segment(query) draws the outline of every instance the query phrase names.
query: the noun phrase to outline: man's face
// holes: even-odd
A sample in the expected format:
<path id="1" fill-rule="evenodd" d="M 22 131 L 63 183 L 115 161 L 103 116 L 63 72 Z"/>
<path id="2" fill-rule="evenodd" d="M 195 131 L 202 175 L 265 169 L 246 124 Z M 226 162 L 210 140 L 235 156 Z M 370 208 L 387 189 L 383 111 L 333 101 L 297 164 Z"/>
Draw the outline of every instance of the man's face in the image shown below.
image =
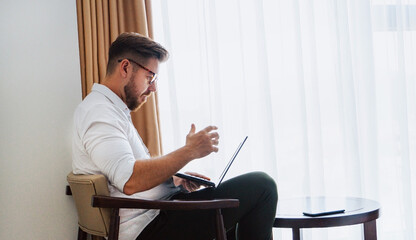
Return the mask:
<path id="1" fill-rule="evenodd" d="M 152 92 L 156 91 L 156 82 L 149 84 L 153 76 L 150 72 L 138 66 L 138 67 L 136 72 L 133 72 L 128 82 L 124 88 L 125 96 L 126 100 L 126 104 L 130 110 L 135 111 L 139 108 L 146 102 L 147 98 Z M 158 67 L 158 63 L 157 59 L 150 59 L 146 67 L 152 72 L 157 73 Z"/>

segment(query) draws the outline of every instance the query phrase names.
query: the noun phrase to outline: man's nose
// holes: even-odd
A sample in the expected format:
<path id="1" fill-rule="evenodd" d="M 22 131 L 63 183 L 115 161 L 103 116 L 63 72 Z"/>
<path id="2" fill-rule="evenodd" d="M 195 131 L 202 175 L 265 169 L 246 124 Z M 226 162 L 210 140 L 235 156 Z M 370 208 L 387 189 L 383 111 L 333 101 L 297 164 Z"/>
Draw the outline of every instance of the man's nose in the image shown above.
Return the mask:
<path id="1" fill-rule="evenodd" d="M 156 87 L 157 82 L 155 80 L 155 82 L 149 85 L 149 91 L 154 92 L 158 91 L 157 90 L 157 85 Z"/>

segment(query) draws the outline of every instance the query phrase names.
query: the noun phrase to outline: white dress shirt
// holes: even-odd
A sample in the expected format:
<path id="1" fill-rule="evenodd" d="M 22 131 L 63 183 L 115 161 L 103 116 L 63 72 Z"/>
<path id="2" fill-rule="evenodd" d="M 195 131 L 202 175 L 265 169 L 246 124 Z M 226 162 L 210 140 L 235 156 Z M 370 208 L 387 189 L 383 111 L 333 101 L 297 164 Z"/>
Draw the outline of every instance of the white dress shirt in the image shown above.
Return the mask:
<path id="1" fill-rule="evenodd" d="M 127 106 L 117 95 L 104 85 L 94 84 L 92 91 L 79 105 L 75 111 L 74 116 L 73 145 L 73 174 L 102 174 L 106 176 L 108 180 L 108 185 L 111 196 L 150 199 L 168 199 L 180 190 L 180 188 L 175 187 L 171 179 L 149 190 L 128 196 L 123 193 L 124 186 L 131 176 L 133 171 L 133 167 L 136 160 L 150 159 L 149 153 L 133 124 L 132 124 L 130 112 Z M 144 228 L 159 214 L 159 210 L 150 210 L 120 209 L 120 229 L 119 240 L 130 240 L 135 239 Z"/>

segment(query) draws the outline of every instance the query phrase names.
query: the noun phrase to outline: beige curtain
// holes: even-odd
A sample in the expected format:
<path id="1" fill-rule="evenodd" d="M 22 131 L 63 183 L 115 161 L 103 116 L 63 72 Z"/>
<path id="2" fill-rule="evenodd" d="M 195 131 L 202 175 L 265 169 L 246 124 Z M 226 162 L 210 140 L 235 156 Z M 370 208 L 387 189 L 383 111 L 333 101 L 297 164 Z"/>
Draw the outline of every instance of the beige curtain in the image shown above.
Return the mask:
<path id="1" fill-rule="evenodd" d="M 77 11 L 79 42 L 80 55 L 81 75 L 83 98 L 91 91 L 93 83 L 99 83 L 105 76 L 109 47 L 114 40 L 123 32 L 136 32 L 153 38 L 152 28 L 150 0 L 77 0 Z M 137 129 L 152 156 L 158 156 L 162 154 L 157 98 L 157 94 L 152 94 L 148 99 L 147 103 L 136 112 L 132 112 L 133 123 Z"/>

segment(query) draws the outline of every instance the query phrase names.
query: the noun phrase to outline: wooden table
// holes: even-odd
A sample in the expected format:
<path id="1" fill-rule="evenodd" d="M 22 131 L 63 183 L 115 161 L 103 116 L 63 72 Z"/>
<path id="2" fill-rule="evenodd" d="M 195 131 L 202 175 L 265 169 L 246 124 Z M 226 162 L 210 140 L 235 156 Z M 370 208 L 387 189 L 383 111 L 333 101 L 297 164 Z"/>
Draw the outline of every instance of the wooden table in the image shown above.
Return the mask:
<path id="1" fill-rule="evenodd" d="M 296 198 L 279 200 L 277 213 L 274 224 L 274 227 L 279 228 L 292 228 L 293 240 L 301 240 L 302 238 L 301 228 L 320 228 L 360 224 L 364 224 L 364 240 L 377 240 L 376 220 L 379 216 L 380 205 L 376 201 L 360 198 L 351 198 L 353 197 L 341 198 L 313 197 L 309 197 L 307 198 Z M 303 215 L 303 212 L 309 209 L 324 209 L 328 210 L 345 209 L 345 213 L 316 217 L 308 217 Z"/>

